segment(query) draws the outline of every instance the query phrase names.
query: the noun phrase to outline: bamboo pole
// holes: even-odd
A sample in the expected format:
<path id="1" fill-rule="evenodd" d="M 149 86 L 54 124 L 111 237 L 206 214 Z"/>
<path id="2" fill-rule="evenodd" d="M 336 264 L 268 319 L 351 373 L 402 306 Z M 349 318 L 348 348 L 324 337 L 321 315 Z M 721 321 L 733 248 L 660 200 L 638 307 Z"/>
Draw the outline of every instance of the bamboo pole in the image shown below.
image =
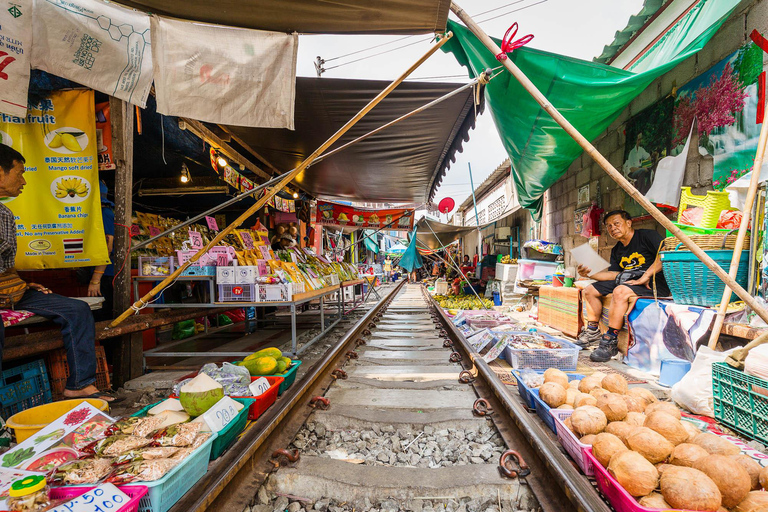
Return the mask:
<path id="1" fill-rule="evenodd" d="M 573 127 L 570 123 L 548 100 L 516 65 L 509 58 L 502 61 L 503 65 L 521 84 L 537 102 L 584 150 L 622 188 L 659 222 L 664 227 L 673 234 L 710 269 L 765 321 L 768 322 L 768 312 L 742 287 L 732 278 L 710 257 L 635 188 L 580 132 Z M 450 8 L 456 15 L 488 49 L 493 55 L 498 55 L 501 51 L 497 44 L 479 27 L 465 11 L 453 1 Z"/>
<path id="2" fill-rule="evenodd" d="M 369 112 L 453 36 L 449 31 L 422 56 L 403 73 L 374 98 L 350 120 L 299 165 L 289 173 L 252 206 L 237 218 L 234 222 L 218 233 L 218 235 L 143 297 L 135 302 L 132 306 L 111 322 L 108 328 L 114 328 L 127 318 L 143 307 L 154 297 L 170 284 L 187 268 L 216 245 L 225 237 L 266 204 L 275 194 L 286 186 L 299 174 Z"/>
<path id="3" fill-rule="evenodd" d="M 751 177 L 743 211 L 742 218 L 737 237 L 729 270 L 729 276 L 734 279 L 737 274 L 744 242 L 752 214 L 752 208 L 757 192 L 763 162 L 768 141 L 768 124 L 763 120 Z M 726 284 L 716 318 L 710 336 L 708 344 L 710 349 L 715 349 L 725 318 L 726 311 L 729 304 L 732 291 L 730 287 Z"/>

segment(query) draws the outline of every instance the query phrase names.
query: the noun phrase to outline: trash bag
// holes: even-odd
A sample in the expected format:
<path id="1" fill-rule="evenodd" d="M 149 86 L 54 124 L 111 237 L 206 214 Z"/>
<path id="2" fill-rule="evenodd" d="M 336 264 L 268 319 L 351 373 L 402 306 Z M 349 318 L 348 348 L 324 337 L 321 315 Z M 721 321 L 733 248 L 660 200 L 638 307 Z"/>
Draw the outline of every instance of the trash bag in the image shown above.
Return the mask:
<path id="1" fill-rule="evenodd" d="M 173 328 L 172 339 L 175 340 L 182 340 L 195 335 L 195 323 L 194 319 L 190 319 L 182 321 L 176 323 Z"/>
<path id="2" fill-rule="evenodd" d="M 212 378 L 223 386 L 225 395 L 232 396 L 249 396 L 250 392 L 248 388 L 251 382 L 250 372 L 246 368 L 225 362 L 220 369 L 215 363 L 208 363 L 201 368 L 200 373 L 204 373 Z"/>
<path id="3" fill-rule="evenodd" d="M 671 392 L 671 398 L 679 405 L 696 414 L 714 418 L 712 382 L 712 366 L 714 362 L 724 362 L 726 358 L 734 349 L 724 352 L 717 352 L 702 345 L 698 350 L 690 370 L 680 381 L 673 385 Z"/>
<path id="4" fill-rule="evenodd" d="M 218 326 L 223 326 L 230 325 L 234 323 L 231 318 L 227 315 L 222 313 L 218 315 L 217 319 L 218 323 Z"/>

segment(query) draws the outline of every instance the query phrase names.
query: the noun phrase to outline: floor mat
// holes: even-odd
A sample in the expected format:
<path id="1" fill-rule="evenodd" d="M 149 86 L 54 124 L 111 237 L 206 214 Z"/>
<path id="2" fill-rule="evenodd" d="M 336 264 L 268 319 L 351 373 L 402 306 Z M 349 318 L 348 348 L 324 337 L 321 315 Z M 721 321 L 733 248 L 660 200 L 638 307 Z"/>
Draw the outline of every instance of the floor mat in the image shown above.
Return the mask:
<path id="1" fill-rule="evenodd" d="M 490 368 L 501 381 L 507 385 L 516 386 L 517 382 L 512 372 L 511 366 L 505 361 L 500 359 L 497 359 L 488 364 Z"/>
<path id="2" fill-rule="evenodd" d="M 640 384 L 647 383 L 647 380 L 640 379 L 602 363 L 590 361 L 588 354 L 579 355 L 576 372 L 587 376 L 599 371 L 607 374 L 611 373 L 620 375 L 625 378 L 628 384 Z"/>

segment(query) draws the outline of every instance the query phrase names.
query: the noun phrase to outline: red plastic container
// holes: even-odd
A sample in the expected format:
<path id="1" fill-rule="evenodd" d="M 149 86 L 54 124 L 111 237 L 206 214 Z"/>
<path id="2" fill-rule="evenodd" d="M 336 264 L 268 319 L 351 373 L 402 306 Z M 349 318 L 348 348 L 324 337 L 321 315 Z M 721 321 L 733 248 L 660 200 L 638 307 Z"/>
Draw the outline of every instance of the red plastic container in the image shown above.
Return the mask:
<path id="1" fill-rule="evenodd" d="M 233 396 L 230 398 L 247 398 L 255 400 L 249 408 L 248 420 L 255 420 L 262 414 L 276 401 L 278 394 L 278 390 L 284 379 L 283 377 L 274 376 L 264 376 L 270 384 L 268 390 L 261 395 L 256 397 L 252 396 Z M 185 376 L 181 380 L 194 377 L 198 374 L 195 372 Z M 252 382 L 262 377 L 251 377 Z M 172 395 L 168 398 L 179 398 L 175 395 Z"/>
<path id="2" fill-rule="evenodd" d="M 138 512 L 141 499 L 149 492 L 147 486 L 134 485 L 119 486 L 120 490 L 129 496 L 130 500 L 120 508 L 113 512 Z M 55 499 L 64 499 L 71 500 L 95 488 L 97 486 L 84 486 L 82 487 L 53 487 L 49 493 L 49 497 Z"/>

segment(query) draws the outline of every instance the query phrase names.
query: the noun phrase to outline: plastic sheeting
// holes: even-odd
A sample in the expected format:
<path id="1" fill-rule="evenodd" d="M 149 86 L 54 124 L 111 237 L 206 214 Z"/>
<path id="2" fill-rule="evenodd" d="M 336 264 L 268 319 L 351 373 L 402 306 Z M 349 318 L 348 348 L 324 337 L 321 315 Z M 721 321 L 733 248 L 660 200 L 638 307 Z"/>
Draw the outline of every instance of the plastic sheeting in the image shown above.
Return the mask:
<path id="1" fill-rule="evenodd" d="M 703 0 L 653 46 L 646 57 L 638 62 L 634 68 L 643 72 L 635 73 L 608 66 L 524 47 L 514 51 L 509 57 L 576 129 L 590 141 L 605 131 L 631 101 L 641 93 L 652 81 L 701 49 L 710 39 L 738 4 L 740 0 Z M 582 151 L 581 147 L 545 112 L 511 74 L 505 72 L 490 82 L 486 88 L 486 98 L 494 120 L 512 164 L 512 172 L 517 188 L 521 205 L 531 210 L 536 220 L 541 218 L 543 193 L 558 180 Z M 485 69 L 499 66 L 495 56 L 463 25 L 449 20 L 448 27 L 456 35 L 443 46 L 442 50 L 453 54 L 462 65 L 468 67 L 470 76 L 475 77 Z"/>
<path id="2" fill-rule="evenodd" d="M 422 257 L 417 248 L 418 239 L 417 235 L 418 227 L 412 233 L 410 242 L 408 247 L 402 256 L 398 264 L 401 267 L 410 273 L 414 270 L 423 267 L 423 262 Z"/>
<path id="3" fill-rule="evenodd" d="M 468 233 L 477 231 L 477 226 L 468 227 L 456 226 L 433 221 L 423 217 L 418 222 L 416 226 L 418 243 L 422 249 L 427 248 L 434 250 L 438 250 L 463 237 Z"/>
<path id="4" fill-rule="evenodd" d="M 364 230 L 364 237 L 365 237 L 363 241 L 366 248 L 371 251 L 375 254 L 379 254 L 379 247 L 376 242 L 376 235 L 374 230 Z"/>

